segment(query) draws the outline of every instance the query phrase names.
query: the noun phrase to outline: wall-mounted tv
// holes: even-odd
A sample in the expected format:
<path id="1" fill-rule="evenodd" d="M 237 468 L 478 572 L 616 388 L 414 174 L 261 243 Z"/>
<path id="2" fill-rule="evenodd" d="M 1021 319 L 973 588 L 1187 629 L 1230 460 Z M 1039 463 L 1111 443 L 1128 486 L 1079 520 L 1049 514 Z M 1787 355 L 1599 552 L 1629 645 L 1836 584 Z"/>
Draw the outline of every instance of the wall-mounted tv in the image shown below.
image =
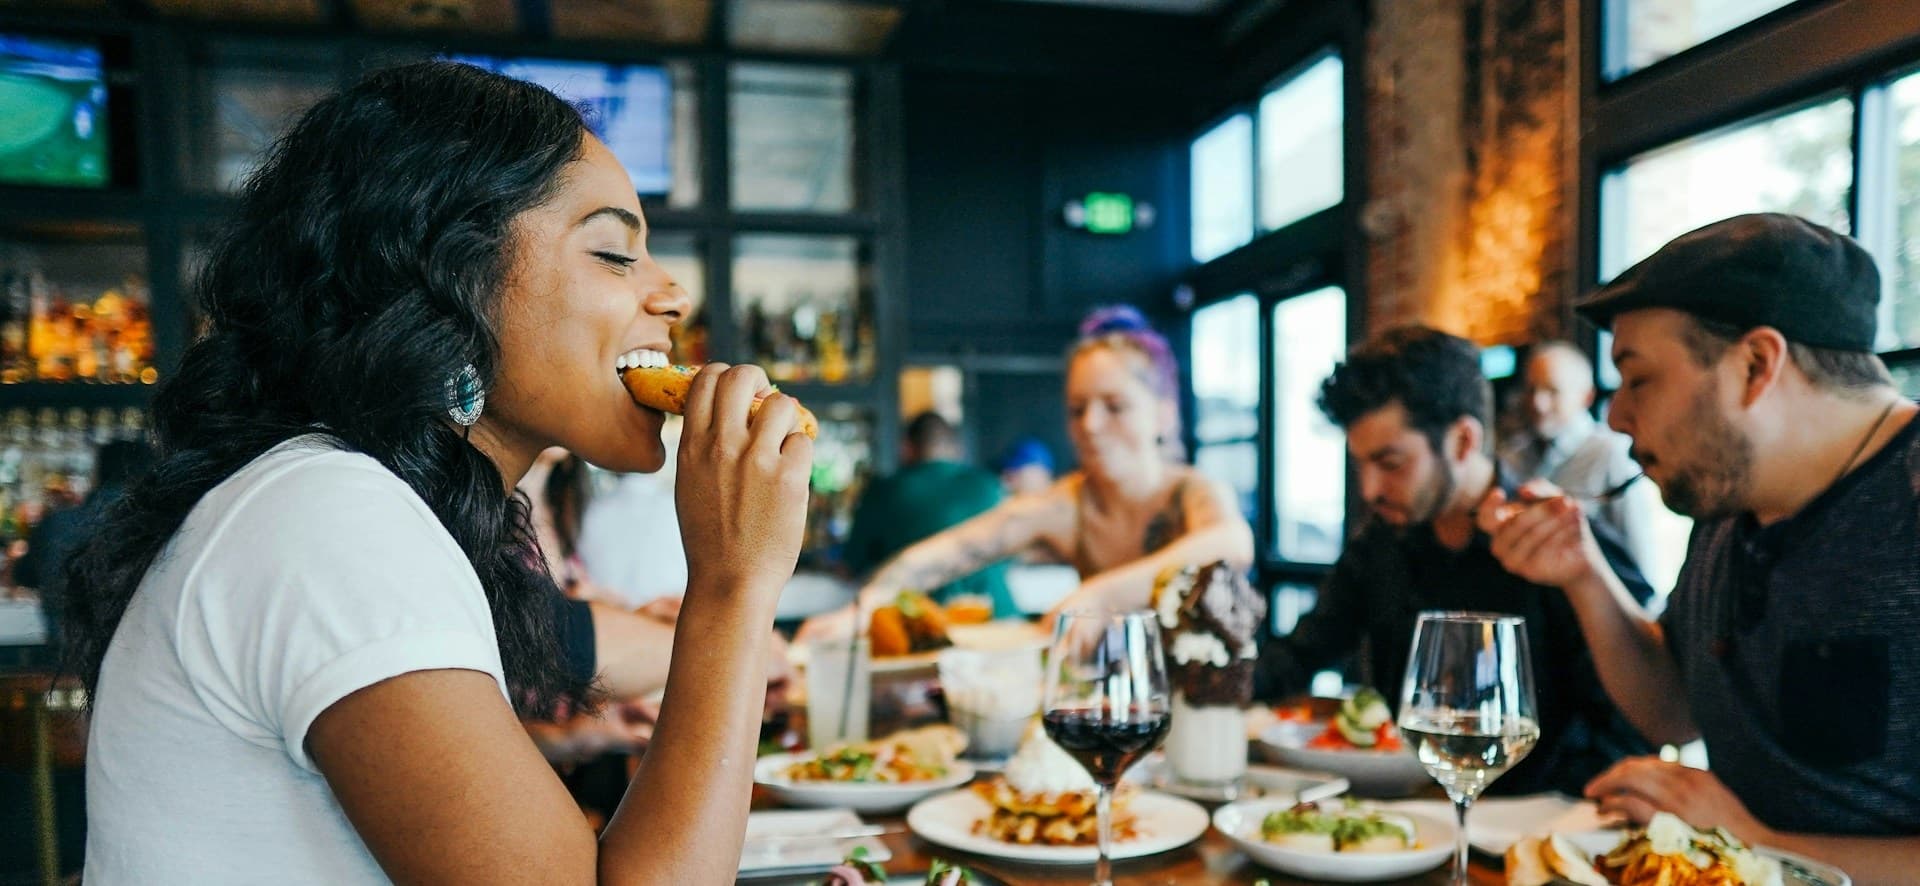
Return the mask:
<path id="1" fill-rule="evenodd" d="M 0 183 L 74 187 L 105 187 L 110 179 L 108 92 L 100 48 L 92 44 L 0 33 Z"/>
<path id="2" fill-rule="evenodd" d="M 591 129 L 624 165 L 640 195 L 664 195 L 670 191 L 672 176 L 670 157 L 673 115 L 671 78 L 666 68 L 649 65 L 565 60 L 454 55 L 447 58 L 543 86 L 583 109 Z"/>

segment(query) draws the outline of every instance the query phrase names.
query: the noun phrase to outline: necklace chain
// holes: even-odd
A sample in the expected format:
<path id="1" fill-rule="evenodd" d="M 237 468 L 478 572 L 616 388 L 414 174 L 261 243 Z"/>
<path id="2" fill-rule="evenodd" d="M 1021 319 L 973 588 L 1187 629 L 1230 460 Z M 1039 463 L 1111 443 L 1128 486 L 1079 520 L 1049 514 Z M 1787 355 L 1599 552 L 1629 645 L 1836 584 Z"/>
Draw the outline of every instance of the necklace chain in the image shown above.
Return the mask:
<path id="1" fill-rule="evenodd" d="M 1832 482 L 1837 484 L 1850 471 L 1884 424 L 1900 401 L 1894 400 L 1888 403 L 1867 433 L 1859 442 L 1847 461 L 1843 463 L 1838 473 Z"/>

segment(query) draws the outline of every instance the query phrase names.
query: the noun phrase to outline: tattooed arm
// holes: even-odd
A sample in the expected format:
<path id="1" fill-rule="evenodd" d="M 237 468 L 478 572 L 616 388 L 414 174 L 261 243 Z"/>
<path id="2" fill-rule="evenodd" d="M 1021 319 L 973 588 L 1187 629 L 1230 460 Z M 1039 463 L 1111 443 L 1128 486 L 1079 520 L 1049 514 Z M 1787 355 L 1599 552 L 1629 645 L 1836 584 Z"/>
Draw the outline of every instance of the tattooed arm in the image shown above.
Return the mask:
<path id="1" fill-rule="evenodd" d="M 1251 566 L 1254 553 L 1252 532 L 1229 491 L 1196 472 L 1188 472 L 1169 505 L 1169 511 L 1156 516 L 1147 527 L 1142 543 L 1144 556 L 1086 578 L 1079 589 L 1054 607 L 1045 620 L 1050 623 L 1057 613 L 1071 608 L 1102 608 L 1113 612 L 1147 607 L 1155 578 L 1168 567 L 1203 564 L 1224 560 L 1240 570 Z"/>
<path id="2" fill-rule="evenodd" d="M 859 592 L 860 610 L 865 613 L 890 602 L 902 590 L 936 588 L 1012 556 L 1043 540 L 1071 533 L 1074 515 L 1071 485 L 1064 482 L 1042 493 L 1011 499 L 967 521 L 910 546 L 880 567 Z M 810 618 L 796 634 L 796 642 L 847 635 L 854 628 L 852 607 Z"/>

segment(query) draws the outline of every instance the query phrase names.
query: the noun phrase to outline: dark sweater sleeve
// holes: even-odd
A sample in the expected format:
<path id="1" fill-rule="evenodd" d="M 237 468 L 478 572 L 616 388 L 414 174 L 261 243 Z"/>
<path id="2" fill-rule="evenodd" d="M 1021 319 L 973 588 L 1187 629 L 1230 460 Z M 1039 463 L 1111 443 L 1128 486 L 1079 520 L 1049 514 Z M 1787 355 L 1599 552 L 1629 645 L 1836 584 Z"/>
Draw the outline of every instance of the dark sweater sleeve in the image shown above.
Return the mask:
<path id="1" fill-rule="evenodd" d="M 1280 700 L 1308 689 L 1314 673 L 1356 650 L 1365 624 L 1365 588 L 1358 564 L 1365 558 L 1365 546 L 1357 539 L 1348 547 L 1319 591 L 1314 608 L 1301 618 L 1293 632 L 1285 636 L 1270 636 L 1262 643 L 1256 664 L 1254 693 L 1257 700 L 1269 702 Z"/>

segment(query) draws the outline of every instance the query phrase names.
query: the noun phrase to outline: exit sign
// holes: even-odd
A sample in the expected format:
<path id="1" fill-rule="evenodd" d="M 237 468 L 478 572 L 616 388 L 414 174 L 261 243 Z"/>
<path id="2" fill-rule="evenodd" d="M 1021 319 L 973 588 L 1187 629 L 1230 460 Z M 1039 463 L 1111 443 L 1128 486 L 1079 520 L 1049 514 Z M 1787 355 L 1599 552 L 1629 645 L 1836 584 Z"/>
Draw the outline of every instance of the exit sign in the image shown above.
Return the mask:
<path id="1" fill-rule="evenodd" d="M 1085 226 L 1087 231 L 1098 234 L 1124 234 L 1130 232 L 1134 225 L 1132 198 L 1127 194 L 1094 192 L 1087 195 L 1084 201 L 1086 216 Z"/>
<path id="2" fill-rule="evenodd" d="M 1090 192 L 1084 198 L 1068 201 L 1064 209 L 1064 219 L 1069 227 L 1095 234 L 1110 235 L 1124 235 L 1138 228 L 1151 227 L 1154 213 L 1152 207 L 1145 203 L 1138 203 L 1128 194 L 1112 192 Z"/>

